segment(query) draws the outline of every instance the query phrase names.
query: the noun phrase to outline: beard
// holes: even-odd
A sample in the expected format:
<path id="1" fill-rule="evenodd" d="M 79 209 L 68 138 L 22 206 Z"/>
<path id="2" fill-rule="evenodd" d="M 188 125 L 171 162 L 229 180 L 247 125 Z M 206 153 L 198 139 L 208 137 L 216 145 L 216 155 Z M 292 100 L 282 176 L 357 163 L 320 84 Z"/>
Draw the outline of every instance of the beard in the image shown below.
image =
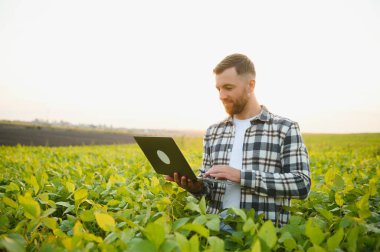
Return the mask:
<path id="1" fill-rule="evenodd" d="M 224 108 L 225 106 L 225 111 L 231 116 L 241 113 L 244 109 L 246 105 L 248 102 L 248 94 L 247 96 L 244 92 L 236 101 L 232 100 L 227 100 L 223 102 Z"/>

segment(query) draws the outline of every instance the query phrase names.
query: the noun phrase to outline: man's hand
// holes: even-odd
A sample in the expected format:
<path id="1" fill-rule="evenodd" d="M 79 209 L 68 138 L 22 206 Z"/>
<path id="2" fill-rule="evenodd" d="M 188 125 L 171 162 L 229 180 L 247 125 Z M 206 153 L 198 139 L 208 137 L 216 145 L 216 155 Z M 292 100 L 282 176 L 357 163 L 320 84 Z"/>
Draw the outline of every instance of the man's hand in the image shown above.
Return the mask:
<path id="1" fill-rule="evenodd" d="M 192 193 L 197 193 L 201 191 L 203 187 L 203 183 L 199 181 L 193 181 L 190 179 L 188 179 L 184 176 L 180 177 L 178 173 L 174 173 L 173 176 L 173 177 L 166 175 L 165 178 L 169 181 L 176 182 L 179 186 Z"/>
<path id="2" fill-rule="evenodd" d="M 226 180 L 227 180 L 240 184 L 240 179 L 241 173 L 240 175 L 240 170 L 234 168 L 226 165 L 214 165 L 205 173 L 205 177 L 210 177 L 208 176 L 215 177 L 215 179 Z"/>

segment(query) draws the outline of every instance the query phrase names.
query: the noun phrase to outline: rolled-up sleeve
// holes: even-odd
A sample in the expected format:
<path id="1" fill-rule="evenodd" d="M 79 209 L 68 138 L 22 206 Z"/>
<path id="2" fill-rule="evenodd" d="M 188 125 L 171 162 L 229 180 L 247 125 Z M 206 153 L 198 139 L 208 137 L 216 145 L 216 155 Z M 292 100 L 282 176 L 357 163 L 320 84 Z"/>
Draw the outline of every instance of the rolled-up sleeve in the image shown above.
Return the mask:
<path id="1" fill-rule="evenodd" d="M 254 194 L 257 194 L 261 196 L 267 196 L 277 198 L 287 198 L 306 199 L 309 193 L 311 184 L 309 162 L 308 153 L 304 143 L 297 123 L 293 123 L 289 128 L 284 137 L 280 155 L 282 170 L 280 173 L 273 173 L 256 170 L 241 170 L 241 185 L 252 189 Z"/>

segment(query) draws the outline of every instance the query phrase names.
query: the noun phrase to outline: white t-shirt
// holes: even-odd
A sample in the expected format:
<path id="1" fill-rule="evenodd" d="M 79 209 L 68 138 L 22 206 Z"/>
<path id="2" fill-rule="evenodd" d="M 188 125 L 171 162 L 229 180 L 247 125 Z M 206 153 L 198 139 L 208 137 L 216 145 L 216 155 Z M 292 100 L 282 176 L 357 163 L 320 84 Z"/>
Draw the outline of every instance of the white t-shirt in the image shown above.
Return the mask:
<path id="1" fill-rule="evenodd" d="M 229 166 L 234 167 L 233 168 L 241 170 L 242 169 L 243 149 L 244 136 L 246 131 L 251 125 L 251 120 L 256 117 L 252 117 L 252 118 L 241 120 L 233 118 L 233 122 L 235 127 L 235 136 L 231 153 L 230 159 Z M 223 208 L 232 208 L 230 207 L 240 208 L 241 187 L 240 184 L 235 183 L 231 184 L 226 184 L 226 189 L 223 201 Z"/>

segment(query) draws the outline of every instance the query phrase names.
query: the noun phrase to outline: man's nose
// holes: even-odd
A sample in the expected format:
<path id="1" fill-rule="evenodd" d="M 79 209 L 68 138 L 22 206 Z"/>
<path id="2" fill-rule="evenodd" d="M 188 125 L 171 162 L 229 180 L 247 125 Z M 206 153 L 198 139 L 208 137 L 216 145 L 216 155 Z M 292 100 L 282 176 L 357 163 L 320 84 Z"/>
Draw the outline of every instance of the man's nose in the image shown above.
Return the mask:
<path id="1" fill-rule="evenodd" d="M 220 100 L 223 100 L 227 98 L 227 97 L 226 93 L 222 90 L 219 91 L 219 96 Z"/>

